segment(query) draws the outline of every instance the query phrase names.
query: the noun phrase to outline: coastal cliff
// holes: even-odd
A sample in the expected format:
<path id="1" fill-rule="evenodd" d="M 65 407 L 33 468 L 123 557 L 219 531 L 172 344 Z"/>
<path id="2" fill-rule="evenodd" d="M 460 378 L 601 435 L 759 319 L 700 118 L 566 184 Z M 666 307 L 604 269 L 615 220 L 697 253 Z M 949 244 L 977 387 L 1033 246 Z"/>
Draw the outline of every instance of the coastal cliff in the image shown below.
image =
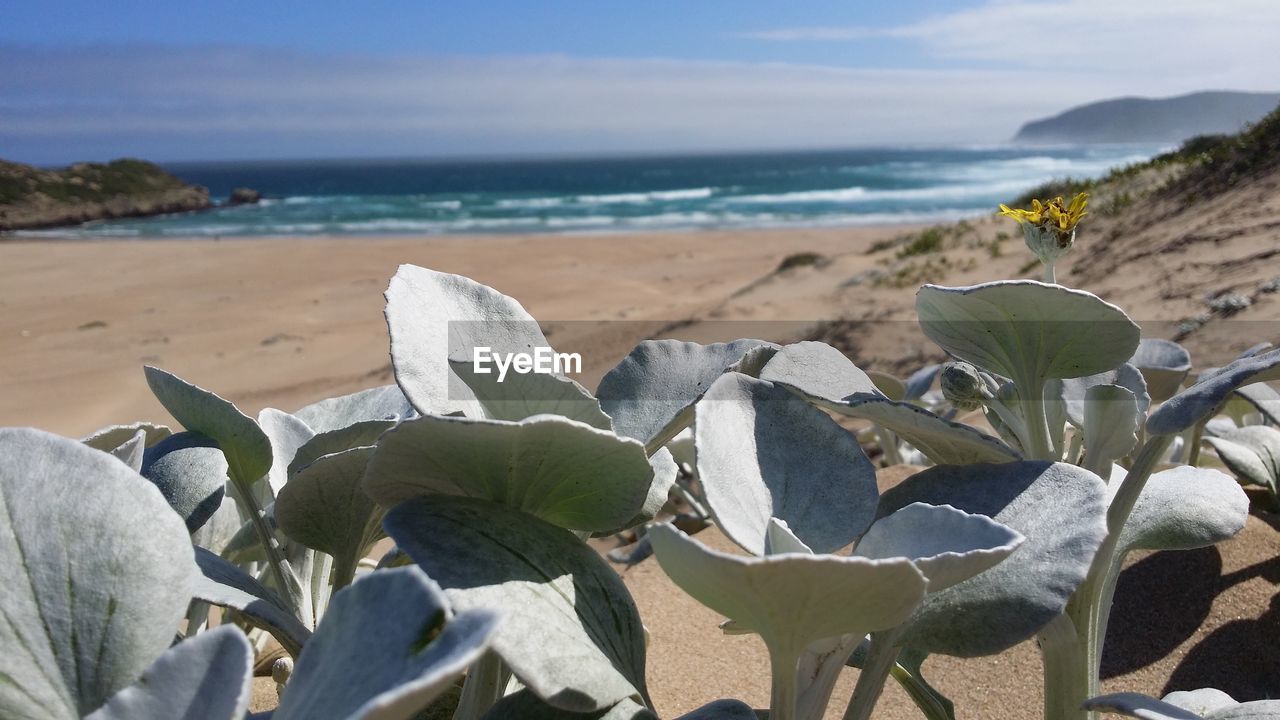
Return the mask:
<path id="1" fill-rule="evenodd" d="M 1197 135 L 1237 133 L 1246 125 L 1259 120 L 1280 104 L 1280 93 L 1257 93 L 1206 91 L 1177 97 L 1160 99 L 1124 98 L 1096 102 L 1070 109 L 1056 116 L 1026 123 L 1013 138 L 1014 143 L 1038 144 L 1069 143 L 1177 143 Z"/>
<path id="2" fill-rule="evenodd" d="M 106 163 L 79 163 L 56 171 L 0 160 L 0 231 L 57 227 L 105 219 L 149 216 L 206 209 L 212 206 L 206 188 L 190 185 L 151 163 L 134 159 L 121 159 Z"/>

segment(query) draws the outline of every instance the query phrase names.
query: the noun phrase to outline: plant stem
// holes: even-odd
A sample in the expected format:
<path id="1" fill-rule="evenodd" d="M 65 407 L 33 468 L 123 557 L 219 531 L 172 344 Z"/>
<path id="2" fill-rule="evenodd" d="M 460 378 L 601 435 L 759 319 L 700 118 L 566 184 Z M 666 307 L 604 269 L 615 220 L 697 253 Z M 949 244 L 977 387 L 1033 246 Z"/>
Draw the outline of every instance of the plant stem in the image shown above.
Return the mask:
<path id="1" fill-rule="evenodd" d="M 1048 284 L 1056 284 L 1055 264 L 1051 262 L 1044 263 L 1044 282 Z"/>
<path id="2" fill-rule="evenodd" d="M 781 648 L 769 646 L 772 680 L 769 719 L 774 720 L 797 720 L 797 669 L 800 652 L 789 648 Z"/>
<path id="3" fill-rule="evenodd" d="M 256 533 L 267 557 L 268 567 L 279 587 L 290 604 L 290 608 L 301 620 L 307 613 L 306 600 L 299 580 L 284 555 L 280 545 L 266 522 L 266 515 L 254 494 L 252 488 L 236 483 L 232 484 L 239 489 L 240 501 L 244 503 Z M 259 482 L 268 482 L 265 478 Z"/>
<path id="4" fill-rule="evenodd" d="M 907 693 L 928 720 L 955 720 L 954 708 L 949 701 L 942 697 L 920 677 L 908 670 L 900 664 L 895 663 L 891 669 L 891 675 Z"/>
<path id="5" fill-rule="evenodd" d="M 334 593 L 344 588 L 352 583 L 359 565 L 358 561 L 348 556 L 334 558 L 333 582 L 331 593 Z"/>
<path id="6" fill-rule="evenodd" d="M 692 491 L 691 488 L 685 487 L 681 482 L 679 477 L 673 484 L 672 489 L 688 504 L 695 515 L 704 520 L 710 519 L 710 513 Z"/>
<path id="7" fill-rule="evenodd" d="M 1083 433 L 1077 430 L 1072 435 L 1065 461 L 1074 464 L 1078 464 L 1080 457 L 1080 453 L 1083 446 Z M 1104 477 L 1104 480 L 1108 478 Z"/>
<path id="8" fill-rule="evenodd" d="M 1064 614 L 1054 619 L 1039 633 L 1038 638 L 1044 665 L 1044 720 L 1078 720 L 1089 717 L 1089 713 L 1080 706 L 1090 697 L 1088 663 L 1079 639 L 1076 626 L 1068 615 Z"/>
<path id="9" fill-rule="evenodd" d="M 898 447 L 897 440 L 893 432 L 877 424 L 874 426 L 885 461 L 887 465 L 897 465 L 902 463 L 901 455 Z"/>
<path id="10" fill-rule="evenodd" d="M 1084 582 L 1077 589 L 1067 606 L 1066 615 L 1073 628 L 1076 640 L 1069 646 L 1063 641 L 1050 646 L 1042 645 L 1045 660 L 1047 713 L 1051 665 L 1054 675 L 1067 674 L 1066 663 L 1076 663 L 1082 684 L 1071 691 L 1078 693 L 1077 704 L 1100 693 L 1100 665 L 1116 583 L 1123 559 L 1119 544 L 1122 531 L 1147 481 L 1173 441 L 1173 435 L 1157 435 L 1147 439 L 1111 502 L 1107 516 L 1108 534 L 1099 548 Z M 1098 713 L 1090 712 L 1082 717 L 1096 718 Z M 1070 675 L 1073 684 L 1078 682 L 1074 675 Z M 1046 714 L 1046 720 L 1055 720 L 1051 715 Z M 1050 633 L 1047 627 L 1042 636 Z"/>
<path id="11" fill-rule="evenodd" d="M 499 655 L 491 650 L 484 653 L 479 660 L 468 669 L 460 700 L 453 716 L 453 720 L 478 720 L 503 697 L 509 675 L 507 668 Z"/>
<path id="12" fill-rule="evenodd" d="M 852 697 L 844 715 L 844 720 L 869 720 L 883 688 L 884 684 L 896 662 L 899 651 L 897 640 L 901 632 L 896 628 L 888 631 L 872 633 L 870 645 Z"/>
<path id="13" fill-rule="evenodd" d="M 1026 425 L 1028 436 L 1028 444 L 1024 449 L 1027 460 L 1056 460 L 1050 438 L 1044 396 L 1045 385 L 1044 381 L 1034 382 L 1027 379 L 1015 380 L 1015 384 L 1021 397 L 1019 403 Z"/>
<path id="14" fill-rule="evenodd" d="M 1188 464 L 1193 467 L 1198 466 L 1203 435 L 1207 419 L 1195 425 L 1188 443 Z"/>

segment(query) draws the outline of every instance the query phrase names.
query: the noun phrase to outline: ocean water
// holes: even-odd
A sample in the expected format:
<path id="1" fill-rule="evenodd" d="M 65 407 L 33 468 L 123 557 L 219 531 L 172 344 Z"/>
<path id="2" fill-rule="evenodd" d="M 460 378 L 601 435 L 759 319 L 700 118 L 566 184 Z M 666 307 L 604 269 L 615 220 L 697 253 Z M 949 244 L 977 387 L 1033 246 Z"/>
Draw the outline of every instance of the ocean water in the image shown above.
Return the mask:
<path id="1" fill-rule="evenodd" d="M 451 161 L 389 160 L 172 164 L 166 168 L 189 182 L 207 186 L 215 199 L 225 198 L 237 185 L 255 188 L 267 197 L 261 204 L 156 218 L 107 221 L 55 232 L 90 237 L 136 237 L 508 233 L 588 233 L 721 228 L 858 225 L 941 221 L 981 215 L 1042 182 L 1058 177 L 1099 177 L 1114 167 L 1144 160 L 1163 149 L 1154 145 L 1039 148 L 869 149 L 840 151 L 588 159 Z"/>

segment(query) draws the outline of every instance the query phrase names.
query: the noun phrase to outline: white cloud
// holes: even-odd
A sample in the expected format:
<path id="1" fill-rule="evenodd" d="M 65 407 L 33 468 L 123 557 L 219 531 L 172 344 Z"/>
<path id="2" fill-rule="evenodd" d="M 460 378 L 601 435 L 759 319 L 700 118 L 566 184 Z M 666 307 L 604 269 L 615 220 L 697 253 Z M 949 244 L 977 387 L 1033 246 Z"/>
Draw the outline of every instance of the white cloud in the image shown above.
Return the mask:
<path id="1" fill-rule="evenodd" d="M 1008 139 L 1022 122 L 1090 101 L 1125 95 L 1165 96 L 1212 88 L 1276 90 L 1274 33 L 1280 26 L 1280 1 L 1236 0 L 1230 3 L 1180 0 L 993 0 L 977 8 L 937 15 L 894 28 L 783 28 L 754 34 L 776 40 L 849 40 L 881 34 L 911 43 L 939 61 L 937 69 L 861 69 L 815 65 L 658 59 L 316 55 L 232 47 L 180 48 L 120 46 L 69 50 L 0 47 L 0 148 L 10 158 L 87 155 L 93 147 L 160 158 L 208 156 L 483 153 L 833 147 L 884 144 L 996 143 Z"/>
<path id="2" fill-rule="evenodd" d="M 1002 65 L 1009 68 L 1046 71 L 1045 80 L 1063 86 L 1059 72 L 1082 72 L 1115 79 L 1135 92 L 1147 95 L 1211 88 L 1274 90 L 1280 85 L 1276 75 L 1276 37 L 1280 30 L 1280 2 L 1267 0 L 990 0 L 981 6 L 933 15 L 911 24 L 889 28 L 841 27 L 782 28 L 744 34 L 757 39 L 779 41 L 844 41 L 875 36 L 917 41 L 925 52 L 937 58 Z"/>
<path id="3" fill-rule="evenodd" d="M 485 152 L 824 147 L 875 144 L 1001 142 L 1026 119 L 1123 90 L 1122 85 L 1084 78 L 1060 88 L 1039 86 L 1030 72 L 988 70 L 863 70 L 816 66 L 663 60 L 582 59 L 556 56 L 476 58 L 316 56 L 231 48 L 116 50 L 89 51 L 0 50 L 0 66 L 22 70 L 0 75 L 0 146 L 47 145 L 58 138 L 129 138 L 125 151 L 167 137 L 234 146 L 235 138 L 278 136 L 290 147 L 341 139 L 348 152 L 480 153 Z M 322 146 L 297 152 L 333 155 Z"/>

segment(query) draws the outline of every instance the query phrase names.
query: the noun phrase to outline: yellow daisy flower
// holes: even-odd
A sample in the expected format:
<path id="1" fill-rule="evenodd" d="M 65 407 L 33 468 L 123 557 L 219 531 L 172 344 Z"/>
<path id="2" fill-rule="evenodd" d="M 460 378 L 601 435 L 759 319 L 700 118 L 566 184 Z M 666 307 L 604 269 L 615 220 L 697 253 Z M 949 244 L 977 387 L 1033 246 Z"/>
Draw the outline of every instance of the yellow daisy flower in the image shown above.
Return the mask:
<path id="1" fill-rule="evenodd" d="M 999 215 L 1013 219 L 1022 226 L 1027 245 L 1045 265 L 1046 282 L 1054 282 L 1054 263 L 1071 249 L 1074 241 L 1075 231 L 1081 219 L 1087 215 L 1088 194 L 1083 192 L 1076 195 L 1068 205 L 1062 196 L 1043 202 L 1037 198 L 1032 200 L 1030 209 L 1017 209 L 1001 204 Z"/>

